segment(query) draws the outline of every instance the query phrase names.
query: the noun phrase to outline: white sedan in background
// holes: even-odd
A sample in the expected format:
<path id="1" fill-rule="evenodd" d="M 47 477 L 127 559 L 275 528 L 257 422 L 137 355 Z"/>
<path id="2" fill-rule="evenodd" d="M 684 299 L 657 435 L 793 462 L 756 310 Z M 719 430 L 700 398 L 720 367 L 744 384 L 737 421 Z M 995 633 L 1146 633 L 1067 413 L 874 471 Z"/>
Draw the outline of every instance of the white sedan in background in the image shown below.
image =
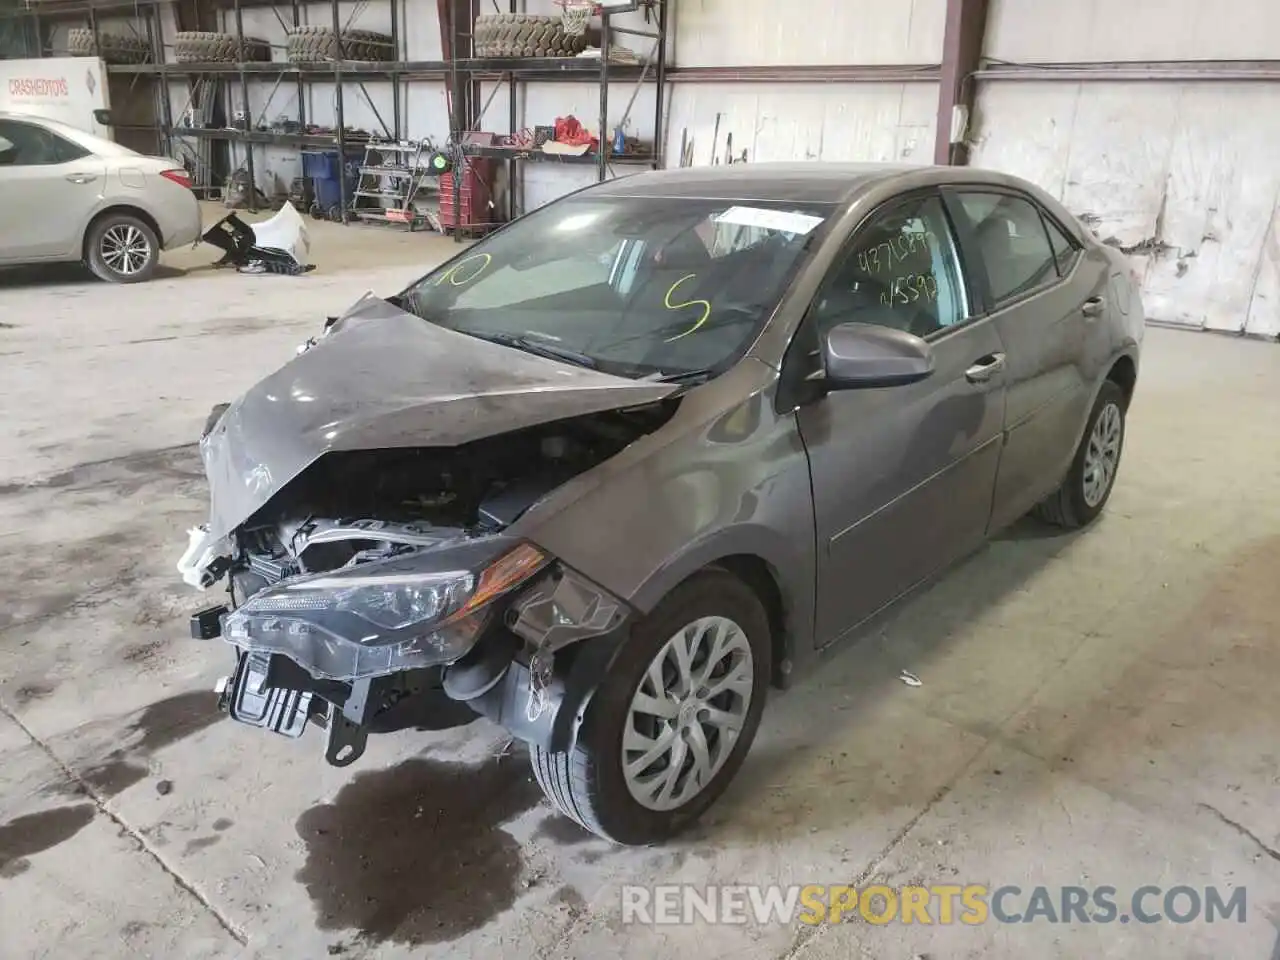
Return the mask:
<path id="1" fill-rule="evenodd" d="M 83 261 L 101 280 L 128 284 L 149 279 L 155 270 L 161 250 L 193 245 L 201 238 L 201 213 L 186 169 L 171 159 L 144 156 L 110 141 L 47 118 L 0 112 L 0 265 Z"/>

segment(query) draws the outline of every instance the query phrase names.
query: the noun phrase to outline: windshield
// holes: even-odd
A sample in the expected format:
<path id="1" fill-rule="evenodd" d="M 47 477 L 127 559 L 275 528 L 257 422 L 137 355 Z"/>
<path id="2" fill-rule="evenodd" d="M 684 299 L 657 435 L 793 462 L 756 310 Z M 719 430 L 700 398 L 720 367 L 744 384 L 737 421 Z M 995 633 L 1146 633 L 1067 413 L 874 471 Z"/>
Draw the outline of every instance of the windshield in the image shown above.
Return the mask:
<path id="1" fill-rule="evenodd" d="M 554 203 L 528 216 L 429 274 L 397 298 L 404 309 L 447 328 L 629 377 L 674 377 L 721 372 L 747 348 L 772 312 L 796 270 L 814 230 L 834 212 L 834 205 L 721 200 L 583 195 Z"/>

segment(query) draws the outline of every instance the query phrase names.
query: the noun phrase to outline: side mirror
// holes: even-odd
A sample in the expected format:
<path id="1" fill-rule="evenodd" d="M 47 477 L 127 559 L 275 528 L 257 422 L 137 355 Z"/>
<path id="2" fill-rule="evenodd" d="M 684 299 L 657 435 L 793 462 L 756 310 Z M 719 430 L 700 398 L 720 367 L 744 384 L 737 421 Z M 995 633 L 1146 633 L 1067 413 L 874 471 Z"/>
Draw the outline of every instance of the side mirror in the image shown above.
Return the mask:
<path id="1" fill-rule="evenodd" d="M 15 145 L 5 137 L 0 136 L 0 164 L 10 163 L 14 159 Z"/>
<path id="2" fill-rule="evenodd" d="M 904 331 L 876 325 L 851 322 L 837 325 L 829 330 L 822 347 L 825 386 L 829 390 L 863 389 L 906 385 L 926 379 L 934 371 L 934 359 L 929 344 L 919 337 Z"/>

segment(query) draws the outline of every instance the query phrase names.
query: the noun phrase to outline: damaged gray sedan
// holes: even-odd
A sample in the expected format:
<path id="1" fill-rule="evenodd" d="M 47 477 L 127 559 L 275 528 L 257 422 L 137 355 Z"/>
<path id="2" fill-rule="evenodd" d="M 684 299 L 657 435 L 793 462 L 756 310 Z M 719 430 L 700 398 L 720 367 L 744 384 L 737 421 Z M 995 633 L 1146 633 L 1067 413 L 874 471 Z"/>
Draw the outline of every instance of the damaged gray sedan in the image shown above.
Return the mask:
<path id="1" fill-rule="evenodd" d="M 193 635 L 229 641 L 237 658 L 220 700 L 233 719 L 291 737 L 322 727 L 330 764 L 354 763 L 372 732 L 451 727 L 484 715 L 529 744 L 536 778 L 555 807 L 595 833 L 623 844 L 659 841 L 694 819 L 727 787 L 755 737 L 769 686 L 785 686 L 838 641 L 1030 510 L 1065 528 L 1084 526 L 1102 511 L 1116 478 L 1142 335 L 1142 306 L 1127 264 L 1039 189 L 1015 178 L 968 169 L 802 164 L 661 171 L 596 185 L 525 216 L 386 300 L 367 295 L 267 379 L 212 415 L 201 444 L 212 499 L 209 523 L 195 530 L 178 568 L 193 587 L 227 589 L 229 599 L 192 617 Z"/>

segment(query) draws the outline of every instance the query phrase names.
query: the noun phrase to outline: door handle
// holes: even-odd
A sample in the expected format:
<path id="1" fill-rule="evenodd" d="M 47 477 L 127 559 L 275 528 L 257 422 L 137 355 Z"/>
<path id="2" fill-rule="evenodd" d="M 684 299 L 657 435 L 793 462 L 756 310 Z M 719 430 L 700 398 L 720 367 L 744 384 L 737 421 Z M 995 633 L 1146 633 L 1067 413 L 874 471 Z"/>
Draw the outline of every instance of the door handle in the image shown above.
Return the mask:
<path id="1" fill-rule="evenodd" d="M 990 381 L 995 375 L 1005 368 L 1005 353 L 993 353 L 978 360 L 965 371 L 965 378 L 971 383 L 982 383 Z"/>
<path id="2" fill-rule="evenodd" d="M 80 184 L 89 183 L 96 179 L 96 175 L 89 173 L 70 173 L 64 178 L 71 183 Z"/>
<path id="3" fill-rule="evenodd" d="M 1099 316 L 1105 311 L 1105 300 L 1100 296 L 1094 296 L 1085 301 L 1080 310 L 1084 316 L 1091 319 Z"/>

